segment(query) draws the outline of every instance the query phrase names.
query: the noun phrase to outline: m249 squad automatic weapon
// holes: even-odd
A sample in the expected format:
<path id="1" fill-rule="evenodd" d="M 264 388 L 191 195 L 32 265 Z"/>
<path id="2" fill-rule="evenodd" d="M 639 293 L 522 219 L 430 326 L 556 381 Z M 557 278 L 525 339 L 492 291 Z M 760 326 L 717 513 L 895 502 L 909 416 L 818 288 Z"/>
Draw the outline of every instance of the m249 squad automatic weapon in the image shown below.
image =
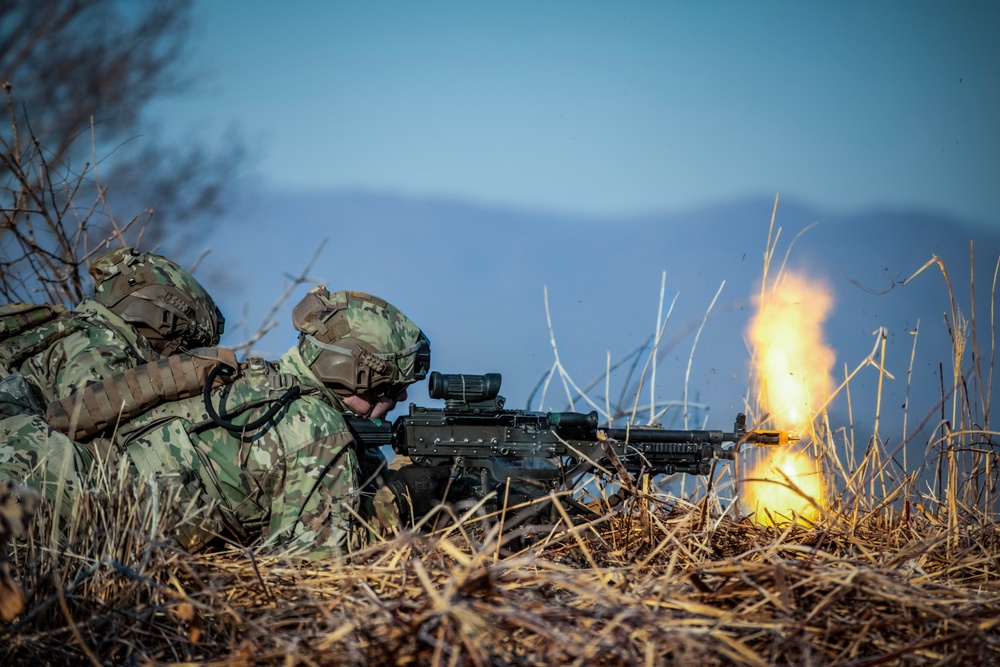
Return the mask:
<path id="1" fill-rule="evenodd" d="M 554 490 L 571 488 L 588 471 L 613 476 L 623 470 L 634 476 L 678 473 L 708 475 L 715 460 L 734 460 L 736 448 L 745 443 L 773 446 L 789 443 L 790 437 L 786 432 L 767 430 L 746 431 L 746 415 L 738 413 L 732 432 L 716 430 L 669 430 L 656 426 L 631 426 L 624 428 L 599 428 L 598 412 L 540 412 L 504 409 L 505 400 L 499 393 L 502 378 L 498 372 L 479 375 L 430 373 L 428 390 L 431 398 L 445 400 L 444 408 L 409 405 L 409 414 L 398 417 L 393 423 L 350 417 L 346 421 L 362 447 L 392 446 L 397 455 L 408 457 L 412 465 L 442 477 L 446 476 L 470 482 L 475 496 L 484 497 L 490 490 L 509 497 L 509 502 L 531 500 Z"/>

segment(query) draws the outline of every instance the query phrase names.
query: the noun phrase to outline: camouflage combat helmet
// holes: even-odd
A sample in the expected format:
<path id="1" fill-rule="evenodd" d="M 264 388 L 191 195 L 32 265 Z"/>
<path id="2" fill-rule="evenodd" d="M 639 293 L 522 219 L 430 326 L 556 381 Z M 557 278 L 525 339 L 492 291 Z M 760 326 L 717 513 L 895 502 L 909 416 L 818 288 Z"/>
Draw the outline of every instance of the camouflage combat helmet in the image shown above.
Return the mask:
<path id="1" fill-rule="evenodd" d="M 179 347 L 190 349 L 197 347 L 217 345 L 224 330 L 224 318 L 210 295 L 192 275 L 170 260 L 152 253 L 140 253 L 129 247 L 113 249 L 95 259 L 88 268 L 96 283 L 95 300 L 140 330 L 162 354 L 170 354 Z"/>
<path id="2" fill-rule="evenodd" d="M 331 293 L 323 286 L 312 289 L 293 310 L 293 324 L 299 332 L 299 351 L 317 378 L 342 395 L 396 396 L 410 384 L 425 378 L 430 366 L 430 343 L 420 329 L 396 307 L 379 298 L 365 293 L 342 291 Z"/>

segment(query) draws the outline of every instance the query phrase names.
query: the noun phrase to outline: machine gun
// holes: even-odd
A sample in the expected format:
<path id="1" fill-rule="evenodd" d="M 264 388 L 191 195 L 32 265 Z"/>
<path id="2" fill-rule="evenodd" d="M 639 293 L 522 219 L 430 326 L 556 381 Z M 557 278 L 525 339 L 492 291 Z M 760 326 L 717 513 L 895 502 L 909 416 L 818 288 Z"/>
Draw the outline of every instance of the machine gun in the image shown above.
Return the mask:
<path id="1" fill-rule="evenodd" d="M 598 412 L 538 412 L 504 409 L 505 400 L 499 393 L 502 378 L 499 373 L 479 375 L 430 373 L 429 396 L 446 401 L 444 409 L 409 405 L 409 414 L 398 417 L 394 423 L 350 417 L 347 421 L 360 447 L 392 446 L 396 454 L 409 457 L 415 467 L 448 468 L 448 476 L 471 483 L 473 495 L 481 498 L 494 489 L 510 503 L 523 502 L 561 488 L 572 488 L 582 475 L 595 470 L 613 476 L 620 465 L 633 476 L 678 473 L 708 475 L 715 460 L 733 460 L 736 448 L 744 443 L 773 446 L 789 443 L 795 437 L 781 431 L 746 431 L 746 415 L 738 413 L 732 433 L 715 430 L 668 430 L 655 426 L 632 426 L 625 428 L 598 428 Z"/>

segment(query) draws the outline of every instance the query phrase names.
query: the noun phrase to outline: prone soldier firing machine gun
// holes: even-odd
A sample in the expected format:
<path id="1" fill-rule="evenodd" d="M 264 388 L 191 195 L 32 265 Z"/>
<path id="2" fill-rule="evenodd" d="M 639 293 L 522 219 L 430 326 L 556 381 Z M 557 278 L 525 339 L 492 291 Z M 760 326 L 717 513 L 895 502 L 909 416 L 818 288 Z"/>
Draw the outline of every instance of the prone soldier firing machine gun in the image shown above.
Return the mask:
<path id="1" fill-rule="evenodd" d="M 708 476 L 716 459 L 734 460 L 736 448 L 746 442 L 761 446 L 780 446 L 798 438 L 786 432 L 769 430 L 746 431 L 746 415 L 737 414 L 733 432 L 710 430 L 667 430 L 657 426 L 632 426 L 625 428 L 598 428 L 598 412 L 538 412 L 504 409 L 505 400 L 499 393 L 502 378 L 499 373 L 478 375 L 430 373 L 428 395 L 445 401 L 445 408 L 429 408 L 410 404 L 409 414 L 398 417 L 394 423 L 350 417 L 346 420 L 361 447 L 392 446 L 397 455 L 407 456 L 413 464 L 404 468 L 412 479 L 421 475 L 461 480 L 473 497 L 483 499 L 493 490 L 511 506 L 547 495 L 550 491 L 573 488 L 583 475 L 594 470 L 612 476 L 619 463 L 632 476 L 682 473 Z"/>

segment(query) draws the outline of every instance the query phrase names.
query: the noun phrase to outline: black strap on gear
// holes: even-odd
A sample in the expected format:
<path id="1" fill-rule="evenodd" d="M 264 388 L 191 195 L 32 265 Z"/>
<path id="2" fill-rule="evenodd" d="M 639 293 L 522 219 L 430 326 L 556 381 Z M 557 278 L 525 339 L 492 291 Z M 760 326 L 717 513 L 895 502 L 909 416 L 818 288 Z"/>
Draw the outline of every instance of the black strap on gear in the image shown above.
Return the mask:
<path id="1" fill-rule="evenodd" d="M 256 430 L 266 424 L 281 410 L 302 393 L 299 385 L 293 385 L 284 394 L 277 398 L 264 415 L 253 421 L 243 425 L 238 425 L 225 419 L 215 410 L 211 400 L 211 393 L 215 380 L 219 375 L 230 376 L 236 370 L 224 364 L 219 364 L 210 371 L 203 392 L 203 398 L 207 413 L 214 423 L 232 433 L 237 434 Z"/>

